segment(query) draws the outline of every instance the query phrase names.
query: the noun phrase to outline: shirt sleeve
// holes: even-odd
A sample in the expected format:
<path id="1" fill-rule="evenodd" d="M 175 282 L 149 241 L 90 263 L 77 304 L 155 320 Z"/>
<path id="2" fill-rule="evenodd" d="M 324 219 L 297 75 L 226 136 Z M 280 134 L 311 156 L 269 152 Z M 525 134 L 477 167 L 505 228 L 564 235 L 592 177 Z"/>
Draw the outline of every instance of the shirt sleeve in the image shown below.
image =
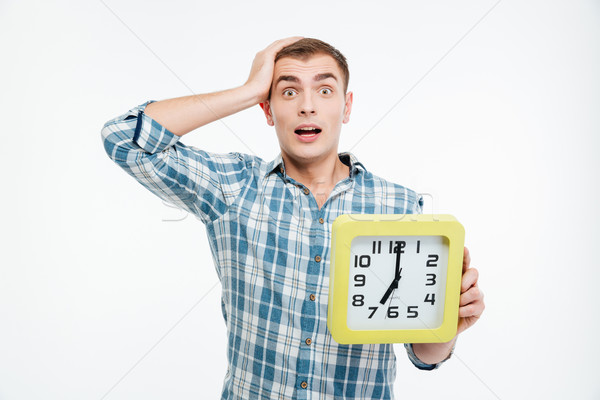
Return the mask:
<path id="1" fill-rule="evenodd" d="M 406 343 L 404 345 L 408 356 L 411 361 L 418 369 L 425 370 L 433 370 L 438 368 L 446 361 L 451 358 L 455 348 L 456 342 L 455 342 L 448 357 L 438 363 L 434 364 L 429 364 L 425 363 L 418 358 L 414 352 L 412 344 Z"/>
<path id="2" fill-rule="evenodd" d="M 414 193 L 414 195 L 415 201 L 413 201 L 411 209 L 411 213 L 414 214 L 422 214 L 423 212 L 424 200 L 423 195 L 422 195 L 418 193 Z"/>
<path id="3" fill-rule="evenodd" d="M 155 100 L 150 100 L 107 122 L 102 129 L 101 135 L 106 153 L 113 161 L 141 184 L 164 201 L 197 216 L 205 223 L 212 221 L 224 214 L 243 189 L 248 178 L 247 161 L 241 153 L 214 154 L 180 143 L 180 137 L 174 134 L 144 113 L 145 107 Z"/>

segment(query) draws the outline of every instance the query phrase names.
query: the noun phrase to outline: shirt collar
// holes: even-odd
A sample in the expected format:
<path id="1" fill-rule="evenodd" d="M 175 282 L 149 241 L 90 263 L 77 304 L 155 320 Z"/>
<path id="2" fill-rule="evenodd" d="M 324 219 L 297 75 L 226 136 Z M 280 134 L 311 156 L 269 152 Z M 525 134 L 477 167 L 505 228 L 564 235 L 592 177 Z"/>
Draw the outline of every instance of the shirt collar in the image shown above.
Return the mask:
<path id="1" fill-rule="evenodd" d="M 350 172 L 349 177 L 352 181 L 356 175 L 362 170 L 362 171 L 366 172 L 366 169 L 363 164 L 359 162 L 357 158 L 352 153 L 348 152 L 338 153 L 341 162 L 350 167 Z M 286 176 L 285 167 L 281 153 L 280 152 L 275 159 L 268 163 L 265 175 L 265 177 L 273 173 L 277 173 L 284 177 Z"/>

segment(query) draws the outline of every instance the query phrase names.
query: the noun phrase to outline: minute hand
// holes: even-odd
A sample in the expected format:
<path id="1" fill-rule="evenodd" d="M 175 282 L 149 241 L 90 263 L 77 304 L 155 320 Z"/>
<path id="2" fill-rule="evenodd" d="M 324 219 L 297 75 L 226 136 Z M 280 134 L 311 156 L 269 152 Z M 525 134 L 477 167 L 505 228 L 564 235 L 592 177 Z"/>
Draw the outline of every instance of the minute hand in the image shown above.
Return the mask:
<path id="1" fill-rule="evenodd" d="M 393 290 L 398 288 L 398 284 L 400 279 L 401 279 L 401 272 L 400 263 L 401 253 L 399 248 L 398 248 L 396 253 L 396 257 L 395 276 L 393 281 L 386 291 L 381 300 L 380 299 L 380 304 L 383 304 L 382 305 L 386 303 Z"/>

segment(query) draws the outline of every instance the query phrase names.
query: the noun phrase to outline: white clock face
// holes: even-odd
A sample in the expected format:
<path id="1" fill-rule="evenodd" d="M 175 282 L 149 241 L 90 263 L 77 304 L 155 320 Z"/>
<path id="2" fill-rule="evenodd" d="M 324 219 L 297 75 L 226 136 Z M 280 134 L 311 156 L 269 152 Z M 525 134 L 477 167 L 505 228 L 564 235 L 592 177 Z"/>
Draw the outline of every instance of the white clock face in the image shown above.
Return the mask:
<path id="1" fill-rule="evenodd" d="M 448 240 L 442 236 L 357 236 L 352 241 L 349 280 L 347 326 L 354 330 L 417 329 L 435 329 L 442 325 L 443 319 L 448 259 Z"/>

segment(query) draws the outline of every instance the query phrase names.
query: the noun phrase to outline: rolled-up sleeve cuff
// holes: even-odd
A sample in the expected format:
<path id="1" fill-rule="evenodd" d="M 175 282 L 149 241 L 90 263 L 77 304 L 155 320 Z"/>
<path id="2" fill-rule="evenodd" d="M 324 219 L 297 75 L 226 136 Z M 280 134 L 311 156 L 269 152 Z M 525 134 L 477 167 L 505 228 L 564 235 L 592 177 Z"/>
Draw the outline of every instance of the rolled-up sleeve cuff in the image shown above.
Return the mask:
<path id="1" fill-rule="evenodd" d="M 425 370 L 433 370 L 438 368 L 446 361 L 452 356 L 456 343 L 454 345 L 450 353 L 447 358 L 438 363 L 434 364 L 428 364 L 423 362 L 418 358 L 414 352 L 412 344 L 406 343 L 404 345 L 406 349 L 408 356 L 411 361 L 418 369 Z"/>
<path id="2" fill-rule="evenodd" d="M 156 121 L 151 118 L 144 113 L 146 106 L 154 101 L 150 100 L 139 107 L 136 129 L 133 138 L 133 142 L 137 144 L 140 148 L 150 154 L 154 154 L 172 146 L 179 141 L 180 137 L 172 133 Z"/>

